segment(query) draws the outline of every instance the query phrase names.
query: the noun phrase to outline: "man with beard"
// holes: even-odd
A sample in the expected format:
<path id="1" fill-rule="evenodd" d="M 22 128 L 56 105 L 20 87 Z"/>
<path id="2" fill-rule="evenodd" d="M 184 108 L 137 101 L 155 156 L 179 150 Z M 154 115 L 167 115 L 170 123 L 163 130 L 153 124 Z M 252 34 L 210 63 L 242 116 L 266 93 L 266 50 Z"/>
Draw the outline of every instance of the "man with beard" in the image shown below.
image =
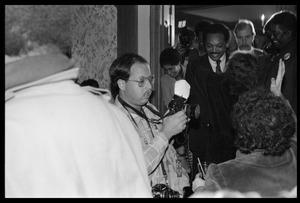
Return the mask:
<path id="1" fill-rule="evenodd" d="M 136 54 L 130 53 L 126 53 L 115 60 L 112 64 L 109 71 L 111 82 L 111 88 L 112 94 L 115 100 L 115 105 L 117 106 L 125 113 L 139 133 L 140 139 L 146 162 L 149 177 L 152 187 L 161 184 L 167 185 L 172 189 L 180 193 L 181 198 L 183 195 L 183 188 L 190 185 L 188 175 L 184 168 L 181 166 L 179 157 L 177 157 L 176 151 L 172 145 L 174 143 L 171 140 L 173 136 L 181 132 L 186 128 L 186 124 L 188 120 L 184 110 L 179 111 L 173 115 L 167 116 L 162 119 L 162 117 L 157 110 L 149 101 L 154 83 L 154 77 L 151 73 L 148 62 L 142 57 Z"/>
<path id="2" fill-rule="evenodd" d="M 279 60 L 282 59 L 285 63 L 285 74 L 282 83 L 282 93 L 285 98 L 289 101 L 297 116 L 297 18 L 295 14 L 289 11 L 281 11 L 272 15 L 265 25 L 263 31 L 277 50 L 279 50 L 277 54 L 272 55 L 266 59 L 265 65 L 263 71 L 263 76 L 261 82 L 265 87 L 269 87 L 271 82 L 271 78 L 273 78 L 277 75 Z"/>
<path id="3" fill-rule="evenodd" d="M 199 159 L 201 162 L 218 163 L 231 159 L 235 157 L 235 147 L 233 147 L 233 132 L 230 117 L 230 111 L 228 108 L 224 98 L 230 99 L 229 93 L 213 89 L 214 82 L 218 82 L 215 76 L 225 71 L 225 65 L 228 55 L 226 52 L 230 38 L 230 31 L 224 24 L 210 24 L 203 34 L 203 39 L 207 54 L 200 57 L 198 61 L 194 63 L 192 67 L 187 69 L 186 78 L 191 87 L 189 99 L 190 104 L 200 104 L 200 118 L 189 121 L 189 147 L 193 154 L 192 173 L 192 177 L 199 172 L 197 164 Z"/>

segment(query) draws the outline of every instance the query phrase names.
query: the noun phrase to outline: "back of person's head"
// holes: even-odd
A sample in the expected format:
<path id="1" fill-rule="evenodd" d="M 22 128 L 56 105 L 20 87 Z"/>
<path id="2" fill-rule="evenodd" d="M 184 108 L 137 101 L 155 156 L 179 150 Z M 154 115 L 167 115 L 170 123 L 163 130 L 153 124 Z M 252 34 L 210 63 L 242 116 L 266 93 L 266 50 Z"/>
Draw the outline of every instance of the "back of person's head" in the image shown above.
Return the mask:
<path id="1" fill-rule="evenodd" d="M 86 80 L 81 83 L 80 82 L 80 86 L 89 86 L 97 88 L 99 88 L 99 83 L 94 79 L 88 79 Z"/>
<path id="2" fill-rule="evenodd" d="M 230 39 L 230 33 L 229 28 L 225 25 L 221 23 L 213 23 L 215 24 L 211 24 L 207 26 L 203 33 L 203 42 L 205 42 L 207 38 L 207 34 L 215 34 L 219 33 L 224 35 L 225 42 L 228 43 Z"/>
<path id="3" fill-rule="evenodd" d="M 109 71 L 110 79 L 110 89 L 113 97 L 115 100 L 115 98 L 119 92 L 119 87 L 117 83 L 118 80 L 121 79 L 126 81 L 128 80 L 130 76 L 130 71 L 133 64 L 139 63 L 144 64 L 148 64 L 147 60 L 145 59 L 141 56 L 134 53 L 126 53 L 114 60 L 110 67 Z"/>
<path id="4" fill-rule="evenodd" d="M 198 37 L 200 32 L 201 32 L 203 33 L 205 29 L 206 29 L 208 25 L 212 24 L 212 23 L 211 21 L 203 20 L 199 22 L 195 25 L 194 31 L 197 37 Z"/>
<path id="5" fill-rule="evenodd" d="M 269 29 L 271 24 L 278 25 L 283 30 L 288 30 L 292 32 L 292 35 L 295 39 L 297 36 L 297 17 L 293 12 L 285 10 L 283 10 L 273 14 L 267 21 L 264 26 L 263 31 L 263 33 L 268 32 Z"/>
<path id="6" fill-rule="evenodd" d="M 248 26 L 249 26 L 252 32 L 252 36 L 253 34 L 255 37 L 256 33 L 253 23 L 252 22 L 252 21 L 245 19 L 239 19 L 239 20 L 236 24 L 233 31 L 235 36 L 238 30 L 239 31 L 244 29 Z"/>
<path id="7" fill-rule="evenodd" d="M 5 5 L 5 55 L 12 56 L 16 56 L 48 54 L 56 54 L 61 53 L 70 57 L 71 55 L 72 40 L 71 33 L 71 23 L 73 8 L 71 5 Z"/>
<path id="8" fill-rule="evenodd" d="M 296 130 L 296 124 L 291 107 L 280 97 L 276 96 L 269 90 L 261 88 L 256 88 L 248 91 L 241 95 L 238 100 L 233 109 L 232 116 L 233 125 L 237 132 L 237 136 L 235 142 L 236 147 L 243 153 L 247 154 L 252 152 L 255 150 L 260 150 L 263 155 L 278 156 L 282 155 L 290 146 L 290 140 Z"/>
<path id="9" fill-rule="evenodd" d="M 181 54 L 180 54 L 178 50 L 173 48 L 174 47 L 170 47 L 163 50 L 160 55 L 160 66 L 163 68 L 164 65 L 169 65 L 173 66 L 174 65 L 178 65 L 182 60 Z"/>
<path id="10" fill-rule="evenodd" d="M 226 64 L 226 70 L 224 74 L 226 78 L 228 78 L 230 82 L 230 93 L 237 96 L 241 95 L 243 93 L 248 90 L 258 86 L 259 77 L 257 59 L 254 55 L 249 52 L 239 51 L 234 51 L 229 58 L 228 62 Z"/>

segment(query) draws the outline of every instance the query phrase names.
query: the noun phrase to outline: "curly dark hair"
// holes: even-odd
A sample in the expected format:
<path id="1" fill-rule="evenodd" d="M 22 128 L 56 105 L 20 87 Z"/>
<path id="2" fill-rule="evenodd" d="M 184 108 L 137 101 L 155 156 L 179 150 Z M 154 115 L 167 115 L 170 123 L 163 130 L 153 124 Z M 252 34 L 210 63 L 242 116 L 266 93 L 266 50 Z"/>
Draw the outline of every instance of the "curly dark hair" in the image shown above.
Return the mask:
<path id="1" fill-rule="evenodd" d="M 234 106 L 232 113 L 232 118 L 233 126 L 237 132 L 237 136 L 235 140 L 235 146 L 243 153 L 247 154 L 252 152 L 255 150 L 261 150 L 264 155 L 279 156 L 283 154 L 290 146 L 290 139 L 296 131 L 296 121 L 291 108 L 283 98 L 276 96 L 269 90 L 259 87 L 254 89 L 253 89 L 246 92 L 239 97 L 238 101 Z"/>
<path id="2" fill-rule="evenodd" d="M 235 51 L 237 52 L 232 53 L 227 63 L 226 64 L 226 70 L 224 74 L 225 78 L 227 78 L 230 82 L 230 94 L 237 96 L 241 95 L 243 93 L 248 90 L 258 86 L 259 76 L 257 62 L 257 60 L 255 56 L 249 52 Z"/>

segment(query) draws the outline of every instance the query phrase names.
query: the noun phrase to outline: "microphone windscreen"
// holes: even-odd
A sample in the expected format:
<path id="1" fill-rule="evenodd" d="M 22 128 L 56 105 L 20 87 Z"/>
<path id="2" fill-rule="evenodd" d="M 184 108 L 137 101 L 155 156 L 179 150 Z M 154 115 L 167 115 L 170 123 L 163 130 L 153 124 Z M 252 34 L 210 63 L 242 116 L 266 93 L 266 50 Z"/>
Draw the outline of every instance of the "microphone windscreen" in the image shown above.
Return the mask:
<path id="1" fill-rule="evenodd" d="M 180 80 L 179 80 L 175 82 L 174 93 L 176 95 L 182 97 L 186 99 L 188 99 L 190 92 L 190 87 L 189 83 L 186 80 L 182 79 Z"/>

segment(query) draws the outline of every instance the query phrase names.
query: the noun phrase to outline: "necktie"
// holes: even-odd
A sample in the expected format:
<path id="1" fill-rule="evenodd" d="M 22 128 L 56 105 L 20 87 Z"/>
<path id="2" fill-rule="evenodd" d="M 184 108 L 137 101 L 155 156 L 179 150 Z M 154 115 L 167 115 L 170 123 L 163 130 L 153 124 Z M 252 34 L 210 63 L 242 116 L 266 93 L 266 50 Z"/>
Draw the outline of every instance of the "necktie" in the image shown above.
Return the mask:
<path id="1" fill-rule="evenodd" d="M 221 73 L 221 69 L 220 64 L 221 60 L 217 60 L 216 62 L 217 64 L 216 69 L 216 73 L 219 74 Z"/>

